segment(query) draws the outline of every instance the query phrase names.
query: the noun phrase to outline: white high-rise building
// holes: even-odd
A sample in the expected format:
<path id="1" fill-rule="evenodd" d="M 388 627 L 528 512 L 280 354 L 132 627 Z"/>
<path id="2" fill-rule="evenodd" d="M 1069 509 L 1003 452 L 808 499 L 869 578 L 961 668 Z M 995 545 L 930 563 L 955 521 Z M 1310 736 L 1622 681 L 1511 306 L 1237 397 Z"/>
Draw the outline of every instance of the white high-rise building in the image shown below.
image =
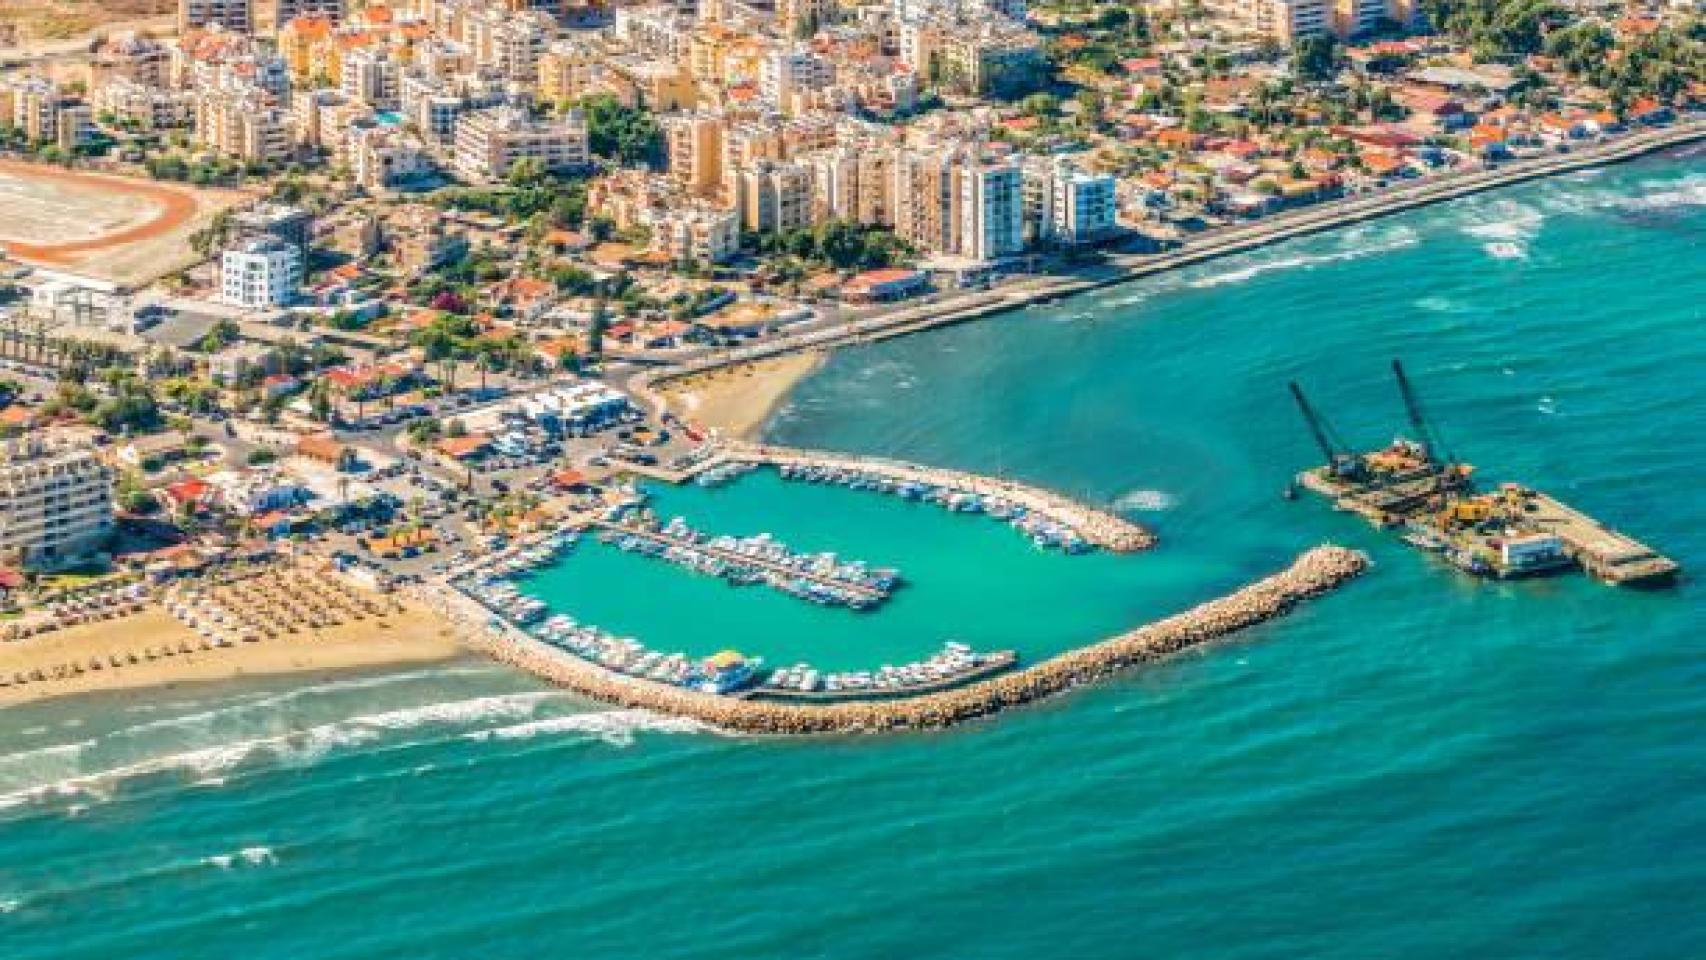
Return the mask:
<path id="1" fill-rule="evenodd" d="M 251 309 L 262 309 L 286 305 L 294 299 L 301 285 L 303 268 L 301 253 L 295 246 L 278 237 L 264 236 L 245 241 L 225 251 L 221 263 L 221 282 L 222 298 L 226 303 Z"/>
<path id="2" fill-rule="evenodd" d="M 1020 168 L 1015 164 L 1004 163 L 974 166 L 962 171 L 960 179 L 960 254 L 981 260 L 990 260 L 1019 253 L 1024 249 L 1023 221 L 1023 182 Z"/>
<path id="3" fill-rule="evenodd" d="M 29 567 L 50 567 L 74 561 L 102 548 L 113 527 L 113 472 L 88 448 L 34 435 L 0 444 L 0 558 L 0 562 L 18 562 Z"/>
<path id="4" fill-rule="evenodd" d="M 1109 235 L 1116 228 L 1117 214 L 1116 180 L 1113 176 L 1087 174 L 1068 161 L 1061 160 L 1035 172 L 1035 190 L 1027 181 L 1027 190 L 1036 196 L 1036 238 L 1044 242 L 1069 246 L 1093 242 Z"/>

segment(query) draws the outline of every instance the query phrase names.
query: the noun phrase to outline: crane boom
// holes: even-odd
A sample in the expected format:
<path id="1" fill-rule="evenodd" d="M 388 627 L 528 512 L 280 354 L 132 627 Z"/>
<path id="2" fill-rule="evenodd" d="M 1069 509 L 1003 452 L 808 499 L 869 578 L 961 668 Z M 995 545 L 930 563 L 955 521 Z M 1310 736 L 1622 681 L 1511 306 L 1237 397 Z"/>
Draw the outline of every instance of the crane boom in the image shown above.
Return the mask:
<path id="1" fill-rule="evenodd" d="M 1299 384 L 1294 381 L 1289 383 L 1289 388 L 1313 438 L 1325 457 L 1330 471 L 1336 476 L 1346 476 L 1359 472 L 1361 461 L 1343 442 L 1327 420 L 1318 412 L 1307 398 Z"/>
<path id="2" fill-rule="evenodd" d="M 1392 367 L 1412 430 L 1416 435 L 1414 439 L 1422 445 L 1428 458 L 1436 462 L 1450 463 L 1454 460 L 1427 418 L 1419 397 L 1409 379 L 1399 359 L 1393 358 Z"/>

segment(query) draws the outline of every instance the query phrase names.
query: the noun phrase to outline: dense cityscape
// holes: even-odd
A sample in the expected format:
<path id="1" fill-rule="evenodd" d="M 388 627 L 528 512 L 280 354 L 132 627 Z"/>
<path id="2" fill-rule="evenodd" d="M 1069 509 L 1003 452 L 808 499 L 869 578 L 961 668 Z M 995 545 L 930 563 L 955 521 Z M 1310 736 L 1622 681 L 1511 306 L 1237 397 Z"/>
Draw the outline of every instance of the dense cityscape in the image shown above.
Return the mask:
<path id="1" fill-rule="evenodd" d="M 1687 641 L 1698 634 L 1700 321 L 1706 20 L 1699 0 L 0 0 L 0 839 L 0 951 L 10 956 L 524 956 L 571 945 L 577 956 L 1696 956 L 1703 939 L 1670 914 L 1700 882 L 1690 734 L 1704 716 Z"/>

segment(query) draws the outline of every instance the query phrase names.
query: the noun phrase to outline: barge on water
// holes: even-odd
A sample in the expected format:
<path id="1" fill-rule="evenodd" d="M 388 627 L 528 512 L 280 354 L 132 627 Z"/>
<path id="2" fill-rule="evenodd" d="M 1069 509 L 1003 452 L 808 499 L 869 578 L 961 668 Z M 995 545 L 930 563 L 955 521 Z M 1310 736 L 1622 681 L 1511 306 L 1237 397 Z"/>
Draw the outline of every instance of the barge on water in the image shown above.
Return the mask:
<path id="1" fill-rule="evenodd" d="M 1453 457 L 1438 439 L 1399 360 L 1393 368 L 1414 437 L 1400 437 L 1384 449 L 1363 453 L 1352 452 L 1294 382 L 1290 390 L 1317 444 L 1328 458 L 1325 465 L 1299 473 L 1296 485 L 1331 500 L 1336 508 L 1361 515 L 1378 527 L 1403 529 L 1405 542 L 1438 555 L 1464 571 L 1496 580 L 1545 575 L 1576 567 L 1615 585 L 1662 585 L 1675 579 L 1680 565 L 1641 543 L 1536 490 L 1507 482 L 1488 492 L 1476 489 L 1473 467 Z"/>

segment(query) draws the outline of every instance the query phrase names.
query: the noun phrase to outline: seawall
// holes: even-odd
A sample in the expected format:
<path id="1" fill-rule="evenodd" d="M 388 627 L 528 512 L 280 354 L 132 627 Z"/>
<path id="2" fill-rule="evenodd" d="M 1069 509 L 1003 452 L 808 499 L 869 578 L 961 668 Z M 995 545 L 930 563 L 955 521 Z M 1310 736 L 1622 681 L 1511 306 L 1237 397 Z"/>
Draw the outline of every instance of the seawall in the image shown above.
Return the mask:
<path id="1" fill-rule="evenodd" d="M 1136 665 L 1158 660 L 1284 615 L 1305 599 L 1321 595 L 1363 573 L 1369 564 L 1366 554 L 1327 544 L 1302 553 L 1289 567 L 1215 600 L 1095 644 L 1064 653 L 1030 667 L 959 688 L 897 701 L 806 705 L 740 700 L 622 676 L 559 650 L 510 627 L 473 629 L 468 645 L 496 659 L 603 703 L 693 718 L 710 726 L 740 733 L 794 735 L 940 729 L 1016 707 L 1113 676 Z M 462 607 L 462 621 L 474 627 L 490 617 L 459 593 L 446 604 Z"/>

